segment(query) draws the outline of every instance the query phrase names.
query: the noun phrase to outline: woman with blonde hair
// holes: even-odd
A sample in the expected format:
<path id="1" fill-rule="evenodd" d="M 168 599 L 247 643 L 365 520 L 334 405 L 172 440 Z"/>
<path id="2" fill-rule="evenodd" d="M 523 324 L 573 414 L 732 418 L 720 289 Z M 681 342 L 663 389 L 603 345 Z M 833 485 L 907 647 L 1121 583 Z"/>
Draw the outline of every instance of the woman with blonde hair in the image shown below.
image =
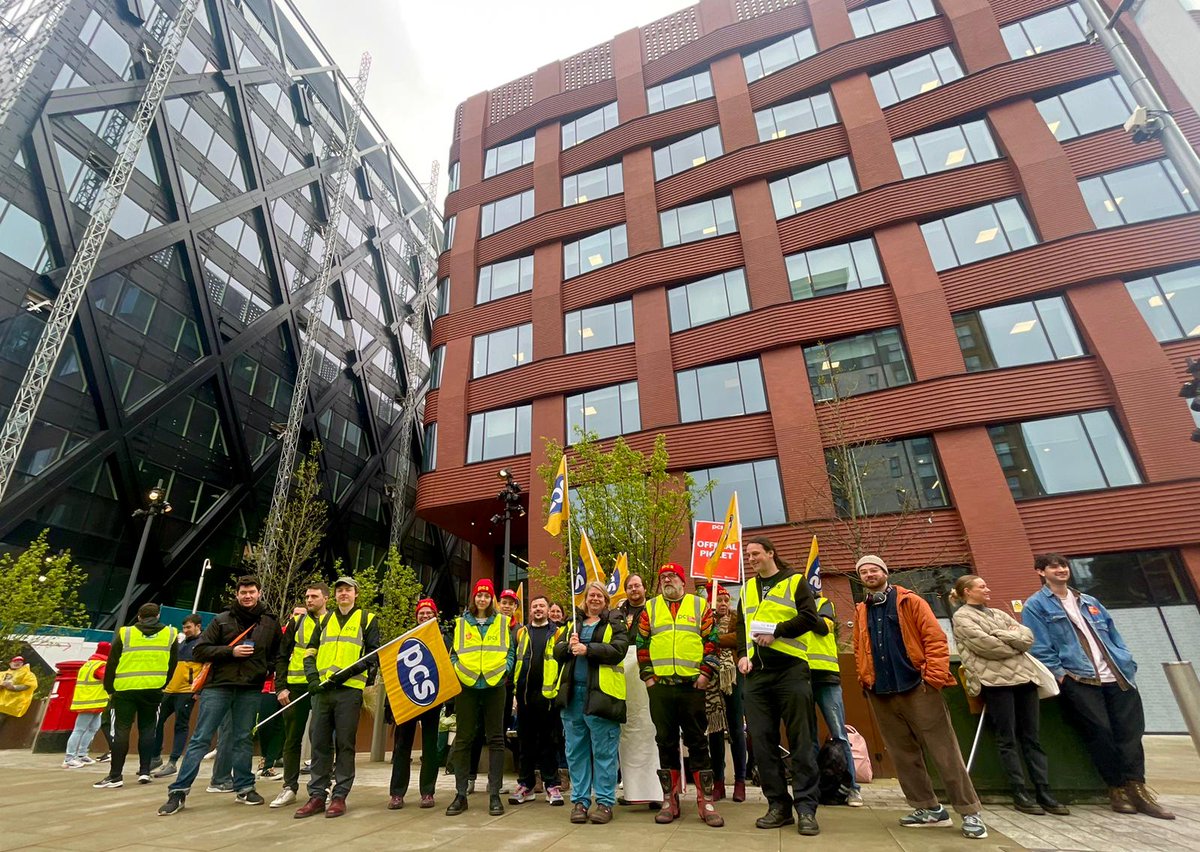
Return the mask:
<path id="1" fill-rule="evenodd" d="M 1040 673 L 1037 662 L 1027 653 L 1034 640 L 1032 632 L 1004 611 L 988 607 L 990 589 L 979 575 L 969 574 L 958 578 L 949 599 L 959 606 L 952 619 L 953 632 L 961 660 L 967 694 L 982 699 L 997 742 L 1002 764 L 1011 782 L 1014 808 L 1022 813 L 1067 815 L 1070 811 L 1055 799 L 1050 790 L 1047 759 L 1039 740 L 1040 713 L 1038 687 Z M 1030 796 L 1022 763 L 1022 754 L 1035 790 L 1036 798 Z"/>

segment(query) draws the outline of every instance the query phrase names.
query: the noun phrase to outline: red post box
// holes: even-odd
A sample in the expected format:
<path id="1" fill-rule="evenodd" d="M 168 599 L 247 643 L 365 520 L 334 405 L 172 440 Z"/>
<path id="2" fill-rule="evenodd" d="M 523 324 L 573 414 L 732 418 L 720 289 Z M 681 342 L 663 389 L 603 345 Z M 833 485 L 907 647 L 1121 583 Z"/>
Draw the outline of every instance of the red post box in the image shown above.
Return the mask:
<path id="1" fill-rule="evenodd" d="M 77 714 L 70 710 L 79 670 L 85 661 L 66 661 L 59 664 L 57 673 L 33 750 L 37 753 L 49 753 L 65 751 L 66 744 L 73 729 Z"/>

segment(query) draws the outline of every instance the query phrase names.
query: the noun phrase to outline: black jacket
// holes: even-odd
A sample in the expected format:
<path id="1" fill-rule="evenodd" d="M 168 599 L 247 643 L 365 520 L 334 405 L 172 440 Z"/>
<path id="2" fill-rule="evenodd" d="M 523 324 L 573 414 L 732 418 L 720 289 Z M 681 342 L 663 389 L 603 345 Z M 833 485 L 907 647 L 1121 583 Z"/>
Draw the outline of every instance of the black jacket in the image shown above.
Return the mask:
<path id="1" fill-rule="evenodd" d="M 261 689 L 269 672 L 273 671 L 277 663 L 281 634 L 281 627 L 275 616 L 267 612 L 260 601 L 252 610 L 246 610 L 235 603 L 215 617 L 202 633 L 193 650 L 195 661 L 212 664 L 206 686 L 250 687 Z M 254 654 L 244 658 L 235 657 L 230 643 L 248 628 L 253 628 L 242 641 L 254 640 Z"/>
<path id="2" fill-rule="evenodd" d="M 626 702 L 603 693 L 599 688 L 599 664 L 615 665 L 623 663 L 629 645 L 629 641 L 624 618 L 619 610 L 607 610 L 601 614 L 597 630 L 606 622 L 612 626 L 610 642 L 588 642 L 586 659 L 589 664 L 588 687 L 584 710 L 585 715 L 593 715 L 623 724 L 626 720 Z M 557 706 L 565 708 L 570 699 L 573 683 L 573 671 L 577 658 L 569 651 L 570 624 L 553 647 L 553 658 L 561 664 L 560 687 L 556 701 Z M 586 617 L 580 612 L 578 618 L 580 623 Z"/>
<path id="3" fill-rule="evenodd" d="M 106 692 L 112 696 L 115 689 L 115 678 L 120 658 L 123 652 L 123 643 L 121 637 L 121 629 L 117 629 L 112 640 L 110 653 L 106 664 L 103 685 Z M 164 626 L 157 617 L 151 622 L 138 620 L 133 626 L 147 636 L 152 635 L 163 629 Z M 170 681 L 177 663 L 178 653 L 178 643 L 172 643 L 169 653 L 169 661 L 166 679 L 158 691 L 162 691 Z"/>

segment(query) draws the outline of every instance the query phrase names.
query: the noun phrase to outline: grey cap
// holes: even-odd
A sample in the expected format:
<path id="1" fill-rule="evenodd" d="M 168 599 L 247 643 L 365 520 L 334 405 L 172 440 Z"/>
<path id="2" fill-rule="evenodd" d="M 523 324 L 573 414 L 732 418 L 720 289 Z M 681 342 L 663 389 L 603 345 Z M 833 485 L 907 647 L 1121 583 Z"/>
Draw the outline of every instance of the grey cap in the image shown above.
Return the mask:
<path id="1" fill-rule="evenodd" d="M 357 590 L 358 586 L 357 582 L 352 578 L 348 576 L 342 576 L 337 579 L 334 584 L 335 588 L 338 586 L 345 585 Z"/>

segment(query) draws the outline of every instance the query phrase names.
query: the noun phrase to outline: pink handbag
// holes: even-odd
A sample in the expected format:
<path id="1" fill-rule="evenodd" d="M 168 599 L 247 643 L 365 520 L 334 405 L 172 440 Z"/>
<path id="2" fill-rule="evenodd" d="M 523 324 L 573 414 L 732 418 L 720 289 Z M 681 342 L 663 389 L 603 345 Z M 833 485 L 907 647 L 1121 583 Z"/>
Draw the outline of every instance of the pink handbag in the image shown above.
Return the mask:
<path id="1" fill-rule="evenodd" d="M 873 769 L 868 748 L 864 737 L 852 726 L 846 725 L 846 735 L 851 747 L 852 754 L 854 759 L 855 781 L 859 783 L 870 783 L 873 778 Z"/>

